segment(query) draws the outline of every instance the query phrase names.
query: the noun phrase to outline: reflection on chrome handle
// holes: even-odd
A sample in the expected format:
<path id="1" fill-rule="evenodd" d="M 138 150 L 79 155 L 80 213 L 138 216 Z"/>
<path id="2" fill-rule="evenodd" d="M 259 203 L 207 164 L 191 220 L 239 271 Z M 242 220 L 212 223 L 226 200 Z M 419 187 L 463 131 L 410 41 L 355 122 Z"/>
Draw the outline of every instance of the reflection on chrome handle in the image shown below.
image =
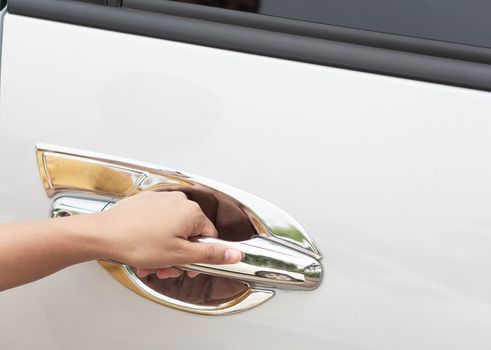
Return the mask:
<path id="1" fill-rule="evenodd" d="M 314 289 L 320 284 L 322 267 L 319 262 L 310 256 L 283 244 L 279 241 L 269 237 L 257 236 L 249 240 L 238 242 L 231 242 L 209 237 L 202 237 L 197 240 L 203 243 L 218 243 L 241 250 L 245 254 L 240 263 L 223 265 L 201 264 L 194 264 L 178 266 L 183 269 L 228 278 L 237 279 L 259 287 L 261 286 L 288 289 Z"/>
<path id="2" fill-rule="evenodd" d="M 236 242 L 226 241 L 209 237 L 201 237 L 197 240 L 202 243 L 218 243 L 241 250 L 245 254 L 240 263 L 223 265 L 201 264 L 194 264 L 177 266 L 182 269 L 227 278 L 236 279 L 257 287 L 306 290 L 315 288 L 321 283 L 322 269 L 321 265 L 316 259 L 300 250 L 296 249 L 290 245 L 285 244 L 279 239 L 272 237 L 256 236 L 246 241 Z M 68 197 L 57 198 L 53 203 L 52 216 L 57 217 L 61 216 L 104 211 L 112 207 L 113 203 L 106 200 L 92 198 Z"/>

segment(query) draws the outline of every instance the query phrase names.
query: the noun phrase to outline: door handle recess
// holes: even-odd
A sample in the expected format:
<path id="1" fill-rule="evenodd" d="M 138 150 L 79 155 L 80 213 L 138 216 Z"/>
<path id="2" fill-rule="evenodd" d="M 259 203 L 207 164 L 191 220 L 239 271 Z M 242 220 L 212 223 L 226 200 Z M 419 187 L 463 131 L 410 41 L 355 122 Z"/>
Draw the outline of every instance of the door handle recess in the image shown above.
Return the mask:
<path id="1" fill-rule="evenodd" d="M 158 289 L 137 277 L 132 267 L 113 261 L 100 261 L 101 265 L 119 281 L 139 295 L 164 305 L 190 312 L 211 315 L 221 315 L 243 311 L 260 304 L 271 298 L 278 289 L 310 291 L 320 285 L 322 277 L 321 255 L 310 237 L 295 220 L 271 204 L 245 192 L 213 181 L 150 165 L 94 153 L 47 145 L 37 145 L 36 152 L 40 174 L 48 196 L 53 197 L 51 216 L 55 217 L 98 212 L 110 209 L 119 199 L 144 191 L 153 190 L 168 190 L 205 189 L 215 194 L 232 198 L 254 228 L 255 234 L 247 240 L 237 241 L 228 241 L 210 237 L 198 237 L 201 243 L 218 243 L 241 250 L 245 254 L 239 263 L 222 265 L 204 264 L 193 264 L 177 266 L 184 270 L 195 271 L 218 278 L 217 285 L 222 286 L 228 283 L 243 285 L 234 295 L 216 297 L 212 300 L 192 300 L 181 294 L 184 284 L 176 290 Z M 191 288 L 199 288 L 198 284 Z"/>
<path id="2" fill-rule="evenodd" d="M 276 238 L 257 236 L 243 242 L 232 242 L 210 237 L 201 237 L 196 240 L 202 243 L 217 243 L 241 250 L 245 256 L 239 263 L 218 265 L 200 263 L 176 266 L 184 270 L 193 271 L 221 277 L 235 279 L 252 284 L 258 287 L 306 290 L 315 288 L 319 285 L 322 271 L 320 263 L 314 258 L 283 244 Z M 57 198 L 53 203 L 52 216 L 55 217 L 98 212 L 109 209 L 114 203 L 70 196 Z"/>

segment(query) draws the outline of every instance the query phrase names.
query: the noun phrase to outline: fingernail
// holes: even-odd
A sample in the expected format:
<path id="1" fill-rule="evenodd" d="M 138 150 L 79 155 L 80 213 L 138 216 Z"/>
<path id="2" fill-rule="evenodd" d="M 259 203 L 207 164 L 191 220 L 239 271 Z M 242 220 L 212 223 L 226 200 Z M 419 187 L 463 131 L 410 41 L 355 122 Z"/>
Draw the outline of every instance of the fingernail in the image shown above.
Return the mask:
<path id="1" fill-rule="evenodd" d="M 226 249 L 225 252 L 225 261 L 228 263 L 234 263 L 239 262 L 242 258 L 242 252 L 238 250 L 234 249 Z"/>

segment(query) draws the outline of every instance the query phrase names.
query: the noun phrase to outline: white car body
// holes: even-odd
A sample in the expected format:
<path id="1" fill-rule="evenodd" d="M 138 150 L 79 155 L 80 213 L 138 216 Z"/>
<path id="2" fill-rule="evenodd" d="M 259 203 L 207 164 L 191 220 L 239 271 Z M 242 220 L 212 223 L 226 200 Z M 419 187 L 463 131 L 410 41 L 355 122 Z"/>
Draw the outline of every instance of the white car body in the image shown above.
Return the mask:
<path id="1" fill-rule="evenodd" d="M 45 279 L 0 293 L 0 349 L 180 349 L 320 348 L 325 349 L 491 349 L 491 254 L 491 96 L 488 92 L 274 58 L 27 17 L 8 13 L 4 20 L 1 83 L 0 139 L 2 152 L 0 223 L 47 217 L 50 203 L 41 185 L 34 155 L 34 146 L 41 142 L 122 156 L 204 176 L 241 189 L 268 200 L 295 217 L 313 237 L 323 255 L 325 274 L 321 286 L 313 292 L 280 291 L 272 300 L 249 311 L 225 317 L 210 317 L 174 310 L 139 297 L 116 282 L 95 261 L 70 267 Z"/>

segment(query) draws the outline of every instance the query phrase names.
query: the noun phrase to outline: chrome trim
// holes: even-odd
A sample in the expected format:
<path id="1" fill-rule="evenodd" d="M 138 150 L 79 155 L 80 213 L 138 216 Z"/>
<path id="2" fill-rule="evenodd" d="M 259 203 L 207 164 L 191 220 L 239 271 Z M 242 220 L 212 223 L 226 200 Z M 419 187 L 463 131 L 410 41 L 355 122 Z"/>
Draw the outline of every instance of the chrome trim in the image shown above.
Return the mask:
<path id="1" fill-rule="evenodd" d="M 274 292 L 264 288 L 273 288 L 307 290 L 316 288 L 320 284 L 322 275 L 321 256 L 312 240 L 298 223 L 287 214 L 270 203 L 241 190 L 207 179 L 152 165 L 90 152 L 75 150 L 63 147 L 39 144 L 36 149 L 36 156 L 41 178 L 48 196 L 54 198 L 51 216 L 60 216 L 101 211 L 109 208 L 117 200 L 143 191 L 156 190 L 181 190 L 190 189 L 207 191 L 231 200 L 245 214 L 258 236 L 242 242 L 221 241 L 210 238 L 200 238 L 205 242 L 218 242 L 239 248 L 245 252 L 245 257 L 241 263 L 230 265 L 217 265 L 197 264 L 182 266 L 183 269 L 196 271 L 215 276 L 225 277 L 230 280 L 236 279 L 245 283 L 246 290 L 230 300 L 218 301 L 216 305 L 195 305 L 168 296 L 155 291 L 140 280 L 129 266 L 109 261 L 100 261 L 101 265 L 123 284 L 138 294 L 161 304 L 186 311 L 210 315 L 217 315 L 233 313 L 245 310 L 264 302 L 273 296 Z"/>
<path id="2" fill-rule="evenodd" d="M 143 297 L 159 304 L 183 311 L 205 315 L 216 316 L 232 314 L 248 310 L 265 302 L 275 295 L 275 291 L 264 290 L 253 288 L 249 288 L 239 295 L 231 300 L 220 303 L 212 306 L 189 303 L 169 297 L 154 290 L 141 281 L 135 274 L 131 267 L 110 261 L 101 260 L 99 262 L 113 277 L 130 290 Z"/>
<path id="3" fill-rule="evenodd" d="M 110 205 L 110 202 L 102 200 L 92 199 L 87 199 L 83 200 L 79 198 L 67 196 L 66 196 L 55 199 L 52 204 L 51 215 L 53 218 L 72 215 L 81 214 L 95 213 L 100 212 Z"/>
<path id="4" fill-rule="evenodd" d="M 315 259 L 299 251 L 279 243 L 266 237 L 258 236 L 249 240 L 240 242 L 231 242 L 209 237 L 198 239 L 203 243 L 218 243 L 241 250 L 244 254 L 244 258 L 239 263 L 222 265 L 200 264 L 195 264 L 179 266 L 180 268 L 227 278 L 237 279 L 257 287 L 302 290 L 309 290 L 317 288 L 321 282 L 322 272 L 321 264 Z"/>
<path id="5" fill-rule="evenodd" d="M 283 244 L 278 240 L 262 236 L 258 236 L 248 240 L 239 242 L 232 242 L 210 237 L 201 237 L 197 240 L 202 243 L 217 243 L 241 250 L 245 254 L 241 262 L 234 264 L 215 265 L 209 264 L 195 264 L 176 266 L 182 269 L 227 278 L 236 279 L 256 287 L 305 290 L 318 288 L 322 275 L 322 267 L 317 260 L 299 250 Z M 60 214 L 70 215 L 100 212 L 111 207 L 113 203 L 103 200 L 66 196 L 54 199 L 52 209 L 52 217 L 65 216 Z"/>
<path id="6" fill-rule="evenodd" d="M 135 274 L 132 268 L 126 265 L 122 265 L 126 273 L 134 284 L 143 292 L 158 300 L 165 300 L 172 303 L 172 307 L 185 311 L 191 311 L 195 313 L 199 313 L 209 315 L 217 315 L 232 314 L 247 310 L 263 303 L 271 298 L 275 295 L 274 291 L 251 288 L 238 298 L 231 303 L 230 302 L 221 304 L 217 306 L 198 305 L 184 302 L 179 300 L 169 298 L 155 291 L 140 280 Z"/>
<path id="7" fill-rule="evenodd" d="M 117 157 L 109 156 L 97 153 L 44 144 L 38 144 L 36 148 L 40 173 L 45 189 L 50 197 L 61 191 L 72 191 L 92 193 L 120 198 L 143 191 L 158 188 L 172 188 L 200 186 L 220 192 L 227 195 L 242 205 L 244 211 L 260 235 L 276 237 L 302 250 L 316 259 L 322 259 L 321 254 L 310 236 L 296 220 L 279 208 L 263 199 L 244 191 L 207 178 L 182 173 L 171 169 Z M 52 173 L 56 173 L 56 179 L 52 180 Z"/>

